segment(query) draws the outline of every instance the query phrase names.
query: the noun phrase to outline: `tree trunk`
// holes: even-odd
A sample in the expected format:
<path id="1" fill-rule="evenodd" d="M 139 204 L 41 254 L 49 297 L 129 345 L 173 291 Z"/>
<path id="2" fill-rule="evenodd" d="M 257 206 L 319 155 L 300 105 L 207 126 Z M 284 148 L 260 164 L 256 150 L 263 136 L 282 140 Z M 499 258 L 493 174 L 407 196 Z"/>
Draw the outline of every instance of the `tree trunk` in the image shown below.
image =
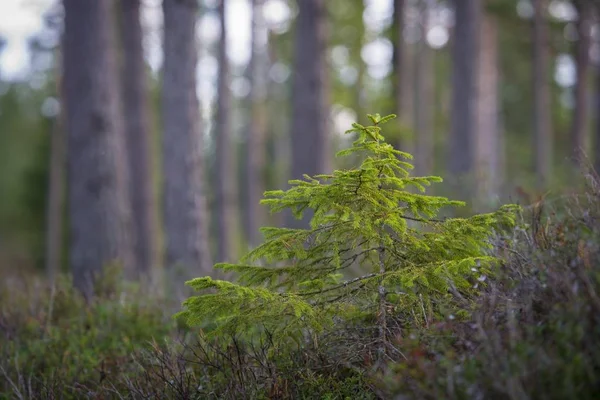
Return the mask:
<path id="1" fill-rule="evenodd" d="M 353 91 L 354 91 L 353 108 L 356 114 L 356 120 L 359 122 L 367 120 L 367 115 L 370 111 L 366 109 L 367 95 L 365 85 L 366 66 L 364 61 L 362 58 L 362 50 L 365 43 L 366 31 L 363 15 L 364 7 L 364 0 L 359 0 L 351 6 L 353 8 L 358 7 L 360 14 L 360 20 L 356 22 L 353 26 L 356 30 L 356 34 L 352 36 L 357 38 L 356 40 L 350 48 L 350 63 L 356 66 L 357 76 Z"/>
<path id="2" fill-rule="evenodd" d="M 479 42 L 479 23 L 481 7 L 480 0 L 454 0 L 455 18 L 452 54 L 452 89 L 451 124 L 449 150 L 449 170 L 455 189 L 459 189 L 458 181 L 472 173 L 474 165 L 474 141 L 476 121 L 477 87 L 477 73 Z M 464 181 L 460 187 L 462 193 L 469 192 L 469 184 L 464 185 Z"/>
<path id="3" fill-rule="evenodd" d="M 498 31 L 497 22 L 493 16 L 484 14 L 480 27 L 480 33 L 479 74 L 477 112 L 477 133 L 475 137 L 476 173 L 477 197 L 484 207 L 489 207 L 490 203 L 498 196 L 500 188 L 500 155 L 503 151 L 501 144 L 499 128 L 499 108 L 498 87 L 499 83 L 498 60 Z"/>
<path id="4" fill-rule="evenodd" d="M 412 88 L 413 77 L 415 72 L 413 68 L 411 46 L 407 44 L 404 37 L 406 0 L 394 0 L 393 4 L 392 35 L 392 42 L 394 46 L 393 55 L 393 69 L 392 74 L 394 99 L 395 107 L 394 113 L 398 116 L 398 123 L 401 131 L 395 140 L 394 146 L 398 149 L 411 152 L 413 150 L 409 148 L 409 141 L 405 134 L 406 127 L 413 127 L 413 116 L 415 112 L 413 105 L 414 94 Z"/>
<path id="5" fill-rule="evenodd" d="M 325 56 L 325 25 L 324 0 L 299 0 L 298 5 L 299 10 L 296 22 L 295 47 L 294 53 L 292 95 L 292 122 L 291 133 L 292 155 L 292 166 L 291 171 L 292 179 L 301 179 L 303 174 L 315 175 L 326 171 L 330 154 L 330 140 L 327 130 L 327 122 L 329 110 L 325 100 L 326 61 Z M 308 227 L 309 216 L 306 212 L 303 221 L 298 221 L 290 215 L 288 219 L 288 226 L 297 228 Z"/>
<path id="6" fill-rule="evenodd" d="M 432 111 L 433 101 L 434 82 L 435 76 L 433 69 L 433 52 L 429 47 L 426 40 L 426 36 L 429 26 L 429 13 L 428 0 L 421 0 L 420 9 L 420 16 L 421 38 L 418 43 L 415 60 L 415 84 L 414 93 L 415 99 L 414 104 L 415 120 L 415 174 L 420 176 L 432 174 L 434 165 L 434 148 L 433 115 Z"/>
<path id="7" fill-rule="evenodd" d="M 269 178 L 265 185 L 267 190 L 286 187 L 291 174 L 292 154 L 291 138 L 289 133 L 290 123 L 289 107 L 291 107 L 287 88 L 290 84 L 279 82 L 273 79 L 269 79 L 267 85 L 267 106 L 270 112 L 266 121 L 268 125 L 265 141 L 266 145 L 268 162 L 266 171 Z M 274 32 L 268 30 L 268 70 L 281 63 L 286 64 L 287 60 L 278 45 L 277 36 Z M 287 224 L 291 217 L 289 212 L 268 214 L 270 224 L 277 226 L 283 226 Z"/>
<path id="8" fill-rule="evenodd" d="M 249 245 L 253 247 L 258 245 L 260 241 L 259 229 L 263 221 L 263 207 L 259 204 L 265 188 L 264 179 L 266 152 L 265 142 L 266 132 L 266 112 L 265 108 L 266 94 L 266 87 L 265 54 L 258 51 L 259 34 L 264 33 L 263 0 L 252 0 L 252 52 L 248 72 L 251 84 L 250 99 L 250 121 L 247 138 L 246 177 L 247 208 L 245 214 L 245 225 L 246 235 Z"/>
<path id="9" fill-rule="evenodd" d="M 234 163 L 235 159 L 233 154 L 234 148 L 231 137 L 230 113 L 231 101 L 231 93 L 229 87 L 229 62 L 227 54 L 227 35 L 225 7 L 226 0 L 220 0 L 218 8 L 221 29 L 221 33 L 218 48 L 218 55 L 219 71 L 217 81 L 217 94 L 216 143 L 216 181 L 217 185 L 216 198 L 218 232 L 217 255 L 217 262 L 233 261 L 236 257 L 235 250 L 235 243 L 237 231 L 236 224 L 239 219 L 238 212 L 236 186 L 237 182 Z"/>
<path id="10" fill-rule="evenodd" d="M 403 67 L 405 43 L 403 32 L 404 28 L 404 15 L 405 0 L 393 0 L 393 7 L 392 24 L 391 31 L 392 35 L 391 40 L 393 45 L 392 72 L 393 93 L 395 106 L 395 112 L 400 119 L 402 114 L 403 74 L 404 69 Z"/>
<path id="11" fill-rule="evenodd" d="M 69 207 L 70 223 L 70 262 L 75 284 L 88 300 L 93 296 L 93 280 L 106 264 L 118 261 L 130 272 L 134 264 L 127 183 L 122 117 L 119 112 L 118 70 L 114 52 L 115 47 L 112 35 L 111 0 L 64 0 L 65 17 L 64 76 L 67 118 L 68 144 Z"/>
<path id="12" fill-rule="evenodd" d="M 413 126 L 413 92 L 410 85 L 414 71 L 411 63 L 410 50 L 411 48 L 404 39 L 406 0 L 394 0 L 394 6 L 392 20 L 392 43 L 394 46 L 394 51 L 392 59 L 392 78 L 394 98 L 394 113 L 399 117 L 397 122 L 400 129 L 399 135 L 394 141 L 394 147 L 407 151 L 411 151 L 407 146 L 407 138 L 402 136 L 404 132 L 402 130 Z"/>
<path id="13" fill-rule="evenodd" d="M 157 211 L 153 188 L 154 179 L 151 158 L 151 138 L 150 119 L 148 99 L 148 84 L 142 44 L 143 35 L 140 18 L 140 0 L 120 0 L 120 14 L 122 46 L 122 63 L 121 78 L 123 93 L 123 107 L 126 117 L 125 124 L 130 176 L 130 181 L 129 185 L 131 202 L 133 225 L 137 240 L 135 250 L 137 264 L 136 269 L 140 276 L 149 277 L 154 268 L 158 266 Z"/>
<path id="14" fill-rule="evenodd" d="M 575 53 L 576 71 L 577 79 L 575 89 L 575 107 L 572 122 L 571 134 L 572 144 L 572 153 L 574 165 L 580 165 L 581 159 L 586 153 L 588 143 L 588 99 L 587 84 L 590 60 L 589 53 L 591 39 L 592 5 L 588 0 L 574 1 L 579 15 L 577 22 L 578 39 L 575 45 Z"/>
<path id="15" fill-rule="evenodd" d="M 46 218 L 46 245 L 45 252 L 46 272 L 49 280 L 53 285 L 60 268 L 63 250 L 64 228 L 65 217 L 64 213 L 65 199 L 65 192 L 66 164 L 65 160 L 66 144 L 64 132 L 65 124 L 65 99 L 63 87 L 63 69 L 62 64 L 56 67 L 56 91 L 62 107 L 59 113 L 55 118 L 50 144 L 50 157 L 47 201 Z"/>
<path id="16" fill-rule="evenodd" d="M 594 154 L 594 159 L 595 161 L 594 168 L 597 175 L 598 179 L 600 179 L 600 66 L 597 66 L 596 71 L 596 97 L 595 95 L 596 101 L 595 107 L 596 111 L 595 143 Z M 600 3 L 596 3 L 596 7 L 595 8 L 597 17 L 600 17 Z"/>
<path id="17" fill-rule="evenodd" d="M 595 137 L 594 160 L 595 160 L 594 167 L 597 176 L 600 180 L 600 65 L 596 71 L 596 102 L 595 106 L 596 110 L 596 118 Z"/>
<path id="18" fill-rule="evenodd" d="M 203 172 L 203 145 L 201 127 L 199 117 L 199 104 L 196 92 L 196 74 L 197 54 L 195 37 L 198 3 L 194 0 L 163 0 L 164 24 L 164 54 L 162 100 L 163 118 L 164 218 L 166 242 L 166 265 L 170 273 L 170 279 L 188 278 L 202 274 L 208 274 L 212 271 L 208 242 L 206 205 L 204 189 L 205 183 Z"/>
<path id="19" fill-rule="evenodd" d="M 533 78 L 534 138 L 535 168 L 538 186 L 543 187 L 547 184 L 551 175 L 552 155 L 552 131 L 550 111 L 550 86 L 548 73 L 549 47 L 549 29 L 547 19 L 547 0 L 533 0 L 534 15 L 533 20 L 533 68 L 532 72 Z"/>

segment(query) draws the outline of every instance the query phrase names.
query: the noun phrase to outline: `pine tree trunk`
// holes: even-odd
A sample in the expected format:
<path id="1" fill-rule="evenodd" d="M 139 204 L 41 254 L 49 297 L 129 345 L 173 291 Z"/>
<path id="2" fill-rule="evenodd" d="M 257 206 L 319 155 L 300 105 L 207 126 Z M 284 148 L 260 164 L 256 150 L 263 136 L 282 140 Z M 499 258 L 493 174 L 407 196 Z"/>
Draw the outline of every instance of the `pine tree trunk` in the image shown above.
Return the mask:
<path id="1" fill-rule="evenodd" d="M 455 189 L 459 190 L 458 181 L 472 174 L 474 166 L 474 141 L 476 121 L 477 87 L 477 72 L 479 43 L 479 23 L 481 7 L 480 0 L 454 0 L 455 19 L 452 55 L 452 87 L 451 124 L 449 148 L 449 170 Z M 460 184 L 460 191 L 464 194 L 469 193 L 469 185 Z"/>
<path id="2" fill-rule="evenodd" d="M 227 54 L 227 33 L 225 11 L 226 0 L 220 0 L 218 10 L 221 28 L 221 33 L 218 48 L 218 56 L 219 70 L 217 82 L 217 94 L 216 143 L 216 181 L 217 185 L 216 196 L 218 234 L 217 253 L 217 262 L 222 262 L 236 260 L 235 245 L 237 231 L 235 223 L 239 220 L 236 187 L 237 182 L 234 163 L 234 147 L 231 136 L 230 114 L 231 96 L 229 85 L 229 62 Z"/>
<path id="3" fill-rule="evenodd" d="M 596 84 L 595 82 L 596 96 L 595 95 L 596 102 L 595 106 L 596 114 L 595 139 L 594 158 L 595 162 L 594 164 L 594 168 L 597 175 L 598 179 L 600 179 L 600 66 L 597 66 L 596 71 Z M 595 8 L 597 17 L 600 17 L 600 3 L 596 3 L 596 7 Z"/>
<path id="4" fill-rule="evenodd" d="M 324 0 L 303 0 L 298 3 L 299 12 L 296 21 L 295 48 L 294 53 L 292 95 L 292 125 L 291 129 L 292 161 L 291 173 L 292 179 L 301 179 L 303 174 L 313 175 L 326 172 L 330 153 L 330 140 L 327 130 L 327 124 L 329 109 L 325 100 L 326 61 L 325 56 L 325 17 Z M 302 221 L 298 221 L 290 215 L 288 219 L 288 227 L 307 227 L 310 215 L 306 214 Z"/>
<path id="5" fill-rule="evenodd" d="M 402 115 L 403 73 L 404 68 L 403 67 L 405 43 L 403 32 L 404 28 L 405 2 L 404 0 L 393 0 L 393 7 L 392 24 L 391 31 L 392 35 L 391 40 L 393 45 L 392 72 L 393 91 L 395 107 L 395 112 L 401 120 Z M 398 140 L 397 144 L 399 145 L 400 141 Z"/>
<path id="6" fill-rule="evenodd" d="M 475 138 L 477 197 L 484 207 L 489 207 L 491 202 L 499 193 L 499 173 L 500 154 L 503 150 L 500 145 L 498 87 L 499 83 L 498 64 L 498 33 L 497 22 L 492 15 L 484 14 L 480 28 L 480 39 L 479 74 L 477 112 L 477 128 Z"/>
<path id="7" fill-rule="evenodd" d="M 131 273 L 134 264 L 127 182 L 127 175 L 122 118 L 119 112 L 118 70 L 114 53 L 113 28 L 110 0 L 64 0 L 65 17 L 64 74 L 68 139 L 68 159 L 70 235 L 70 262 L 75 285 L 88 300 L 93 296 L 93 281 L 107 264 L 118 261 Z"/>
<path id="8" fill-rule="evenodd" d="M 269 79 L 267 85 L 267 110 L 276 110 L 276 112 L 269 112 L 267 122 L 268 126 L 265 141 L 269 161 L 265 164 L 269 166 L 267 170 L 269 179 L 266 183 L 266 190 L 286 187 L 291 173 L 292 156 L 291 139 L 287 131 L 289 124 L 290 118 L 287 113 L 280 112 L 286 109 L 288 96 L 283 84 L 279 83 L 272 79 Z M 276 41 L 276 34 L 268 31 L 268 70 L 280 63 L 286 63 L 279 51 Z M 288 222 L 290 217 L 289 213 L 269 213 L 269 221 L 272 225 L 279 226 L 283 226 Z"/>
<path id="9" fill-rule="evenodd" d="M 587 0 L 579 0 L 574 2 L 577 8 L 579 17 L 577 21 L 577 25 L 578 39 L 575 45 L 575 51 L 576 73 L 577 79 L 575 89 L 575 107 L 573 115 L 571 131 L 573 164 L 577 166 L 580 165 L 581 159 L 586 153 L 588 141 L 588 99 L 587 84 L 590 60 L 589 53 L 591 38 L 591 26 L 592 10 L 591 3 Z"/>
<path id="10" fill-rule="evenodd" d="M 429 47 L 426 40 L 426 36 L 429 26 L 429 13 L 428 0 L 421 0 L 420 9 L 420 16 L 421 38 L 417 45 L 417 50 L 415 60 L 415 86 L 414 93 L 415 99 L 414 104 L 415 118 L 414 116 L 415 125 L 414 129 L 415 135 L 415 148 L 414 152 L 415 160 L 415 174 L 420 176 L 429 175 L 433 172 L 434 152 L 433 112 L 432 114 L 434 83 L 435 75 L 433 69 L 433 52 Z"/>
<path id="11" fill-rule="evenodd" d="M 538 186 L 542 187 L 546 185 L 551 175 L 552 155 L 552 123 L 550 113 L 551 108 L 550 102 L 549 63 L 549 29 L 547 19 L 547 0 L 533 0 L 534 15 L 533 20 L 533 68 L 532 72 L 533 78 L 534 138 L 535 168 Z"/>
<path id="12" fill-rule="evenodd" d="M 65 99 L 62 80 L 63 78 L 63 69 L 62 64 L 56 68 L 56 85 L 57 95 L 61 102 L 63 108 L 55 118 L 51 139 L 50 148 L 49 180 L 48 187 L 46 217 L 46 246 L 45 250 L 46 272 L 49 280 L 53 285 L 60 268 L 63 250 L 64 228 L 65 217 L 64 212 L 65 200 L 66 158 L 66 143 L 64 131 L 65 125 Z"/>
<path id="13" fill-rule="evenodd" d="M 122 59 L 121 80 L 123 92 L 123 108 L 126 116 L 125 121 L 126 136 L 130 176 L 130 191 L 133 225 L 137 240 L 135 250 L 137 264 L 136 269 L 141 276 L 149 277 L 154 268 L 158 266 L 158 238 L 157 207 L 153 189 L 154 178 L 151 157 L 151 135 L 148 96 L 149 91 L 142 44 L 143 35 L 140 17 L 140 0 L 120 0 L 121 37 L 123 58 Z"/>
<path id="14" fill-rule="evenodd" d="M 201 127 L 199 116 L 199 104 L 196 93 L 196 74 L 197 54 L 195 37 L 198 3 L 194 0 L 163 0 L 164 24 L 164 54 L 162 100 L 163 120 L 164 218 L 166 242 L 166 263 L 172 279 L 180 279 L 176 287 L 182 286 L 183 279 L 211 273 L 211 261 L 209 252 L 202 150 L 203 146 Z"/>
<path id="15" fill-rule="evenodd" d="M 401 127 L 413 127 L 414 104 L 413 106 L 414 97 L 413 86 L 412 87 L 414 72 L 412 47 L 406 43 L 404 37 L 406 0 L 394 0 L 393 4 L 392 35 L 392 42 L 394 46 L 393 57 L 393 87 L 395 108 L 394 112 L 398 117 L 398 122 Z M 412 152 L 408 138 L 398 137 L 395 141 L 394 146 L 400 150 Z"/>
<path id="16" fill-rule="evenodd" d="M 265 110 L 266 88 L 265 54 L 258 51 L 259 43 L 259 34 L 264 33 L 263 0 L 252 0 L 252 52 L 248 72 L 251 84 L 250 99 L 250 121 L 247 138 L 246 173 L 246 186 L 247 200 L 245 216 L 246 235 L 248 242 L 251 247 L 257 246 L 260 242 L 260 235 L 259 228 L 264 221 L 263 208 L 260 204 L 265 187 L 264 176 L 266 153 L 265 141 L 266 131 L 266 114 Z"/>
<path id="17" fill-rule="evenodd" d="M 596 102 L 595 106 L 596 112 L 595 142 L 594 157 L 595 161 L 594 166 L 595 172 L 600 180 L 600 65 L 596 71 Z"/>
<path id="18" fill-rule="evenodd" d="M 362 58 L 362 50 L 365 43 L 365 26 L 364 19 L 362 18 L 364 7 L 364 0 L 359 0 L 357 5 L 353 5 L 353 7 L 358 7 L 361 15 L 360 21 L 357 21 L 354 27 L 356 30 L 356 41 L 350 48 L 351 56 L 351 63 L 356 65 L 357 77 L 354 87 L 354 102 L 353 106 L 358 122 L 366 120 L 367 118 L 366 114 L 371 112 L 365 109 L 366 105 L 365 81 L 366 67 L 364 60 Z"/>

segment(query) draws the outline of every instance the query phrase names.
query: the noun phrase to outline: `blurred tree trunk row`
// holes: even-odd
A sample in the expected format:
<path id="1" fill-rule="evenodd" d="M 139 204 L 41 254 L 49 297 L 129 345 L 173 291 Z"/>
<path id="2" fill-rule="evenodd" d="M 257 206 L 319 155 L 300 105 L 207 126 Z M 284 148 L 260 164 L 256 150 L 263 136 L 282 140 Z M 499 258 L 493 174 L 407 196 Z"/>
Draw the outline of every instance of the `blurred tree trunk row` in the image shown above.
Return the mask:
<path id="1" fill-rule="evenodd" d="M 215 138 L 214 221 L 217 228 L 214 242 L 209 240 L 206 198 L 209 188 L 204 177 L 203 142 L 204 135 L 196 82 L 198 57 L 196 31 L 199 8 L 196 0 L 163 0 L 164 23 L 161 105 L 163 186 L 161 191 L 162 225 L 158 222 L 150 144 L 151 136 L 148 85 L 140 19 L 140 0 L 65 0 L 64 71 L 65 123 L 67 131 L 70 238 L 70 260 L 77 286 L 90 297 L 92 278 L 106 264 L 118 260 L 126 269 L 128 277 L 145 276 L 162 263 L 157 237 L 163 229 L 165 237 L 165 267 L 173 280 L 211 273 L 210 244 L 215 244 L 215 261 L 234 261 L 240 237 L 253 247 L 260 242 L 259 227 L 268 219 L 259 203 L 263 191 L 277 180 L 329 172 L 334 141 L 329 128 L 332 102 L 344 103 L 364 120 L 362 113 L 392 110 L 399 115 L 398 135 L 393 134 L 394 145 L 415 154 L 416 175 L 428 175 L 437 170 L 436 154 L 444 150 L 449 181 L 456 195 L 484 207 L 502 195 L 505 169 L 504 105 L 511 89 L 502 87 L 503 76 L 514 73 L 503 62 L 501 48 L 507 15 L 515 22 L 517 1 L 487 0 L 419 1 L 393 0 L 389 29 L 376 30 L 369 23 L 364 1 L 328 3 L 323 0 L 298 0 L 292 9 L 294 34 L 270 32 L 263 14 L 264 0 L 252 0 L 251 57 L 245 73 L 250 85 L 246 126 L 240 129 L 245 151 L 242 167 L 237 168 L 236 103 L 229 85 L 238 65 L 229 65 L 225 0 L 214 3 L 221 27 L 216 49 L 218 67 Z M 527 71 L 533 116 L 525 115 L 531 125 L 536 184 L 541 191 L 554 180 L 553 157 L 561 150 L 552 136 L 560 131 L 551 112 L 557 90 L 551 84 L 554 52 L 549 0 L 531 0 L 531 17 L 521 17 L 531 62 Z M 571 0 L 577 11 L 574 57 L 578 78 L 574 87 L 574 109 L 570 118 L 569 151 L 578 161 L 589 146 L 589 87 L 594 9 L 592 0 Z M 365 48 L 376 42 L 384 30 L 393 45 L 390 76 L 374 78 Z M 429 39 L 433 28 L 438 28 L 445 7 L 453 7 L 454 23 L 449 25 L 450 52 L 438 51 Z M 334 58 L 336 50 L 356 74 L 355 88 L 329 72 L 336 72 L 328 62 Z M 373 91 L 390 90 L 390 100 L 381 104 L 373 102 Z M 288 215 L 284 223 L 291 227 L 307 227 L 308 215 L 300 222 Z M 122 55 L 117 54 L 113 33 L 119 21 Z M 58 245 L 48 240 L 48 264 L 56 264 L 57 256 L 49 251 Z M 49 209 L 58 209 L 60 186 L 56 186 Z M 438 66 L 451 69 L 449 82 L 439 78 Z M 327 25 L 342 22 L 353 27 L 341 33 Z M 58 138 L 52 150 L 60 158 Z M 270 172 L 266 160 L 277 160 Z M 346 32 L 357 43 L 347 43 Z M 289 84 L 284 76 L 287 68 L 290 74 Z"/>
<path id="2" fill-rule="evenodd" d="M 64 79 L 68 144 L 69 213 L 70 229 L 70 262 L 75 284 L 88 299 L 92 297 L 94 279 L 108 263 L 118 262 L 124 267 L 127 277 L 146 277 L 159 263 L 158 254 L 156 208 L 152 187 L 154 181 L 150 159 L 150 128 L 147 79 L 143 50 L 139 0 L 126 0 L 119 3 L 118 11 L 123 52 L 121 74 L 118 66 L 115 42 L 112 2 L 108 0 L 91 1 L 65 0 Z M 165 31 L 162 103 L 163 117 L 164 213 L 167 267 L 172 272 L 180 265 L 184 270 L 172 276 L 191 277 L 211 267 L 207 242 L 202 153 L 202 140 L 198 101 L 195 93 L 197 3 L 193 1 L 166 0 L 163 4 Z"/>

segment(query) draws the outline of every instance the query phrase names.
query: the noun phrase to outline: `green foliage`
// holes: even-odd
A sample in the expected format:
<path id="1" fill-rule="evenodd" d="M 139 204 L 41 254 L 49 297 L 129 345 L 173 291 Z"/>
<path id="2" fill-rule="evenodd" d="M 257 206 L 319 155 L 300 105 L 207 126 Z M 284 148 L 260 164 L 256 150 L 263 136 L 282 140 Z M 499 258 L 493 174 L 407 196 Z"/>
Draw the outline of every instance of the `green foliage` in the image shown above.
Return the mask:
<path id="1" fill-rule="evenodd" d="M 245 256 L 239 264 L 217 264 L 216 268 L 239 274 L 239 282 L 235 283 L 204 277 L 186 282 L 193 288 L 204 293 L 184 301 L 185 309 L 177 315 L 192 325 L 200 325 L 210 329 L 213 334 L 245 334 L 259 330 L 269 331 L 279 338 L 291 337 L 298 342 L 306 332 L 322 332 L 336 325 L 362 319 L 377 319 L 379 326 L 420 304 L 430 310 L 437 311 L 457 293 L 464 299 L 474 293 L 473 285 L 477 278 L 490 272 L 496 259 L 487 254 L 491 247 L 489 240 L 495 229 L 514 223 L 515 206 L 505 206 L 496 212 L 465 218 L 436 219 L 442 208 L 462 206 L 462 202 L 424 194 L 426 187 L 442 179 L 434 176 L 422 177 L 411 176 L 410 155 L 394 149 L 382 136 L 381 125 L 392 119 L 394 115 L 383 117 L 369 114 L 372 126 L 355 125 L 348 133 L 358 133 L 358 138 L 350 148 L 340 151 L 337 156 L 357 156 L 362 160 L 357 168 L 289 181 L 292 187 L 286 191 L 267 191 L 262 202 L 274 212 L 290 209 L 298 219 L 309 210 L 312 214 L 309 229 L 263 228 L 264 242 Z"/>
<path id="2" fill-rule="evenodd" d="M 159 300 L 145 296 L 135 289 L 113 283 L 121 278 L 116 270 L 107 274 L 104 281 L 98 283 L 97 298 L 94 303 L 87 306 L 80 294 L 73 288 L 70 280 L 62 276 L 54 289 L 29 275 L 25 281 L 14 276 L 5 276 L 0 294 L 0 398 L 38 398 L 42 397 L 79 398 L 85 397 L 89 392 L 129 371 L 134 363 L 133 355 L 143 349 L 153 339 L 162 339 L 172 331 L 174 324 L 161 312 Z"/>

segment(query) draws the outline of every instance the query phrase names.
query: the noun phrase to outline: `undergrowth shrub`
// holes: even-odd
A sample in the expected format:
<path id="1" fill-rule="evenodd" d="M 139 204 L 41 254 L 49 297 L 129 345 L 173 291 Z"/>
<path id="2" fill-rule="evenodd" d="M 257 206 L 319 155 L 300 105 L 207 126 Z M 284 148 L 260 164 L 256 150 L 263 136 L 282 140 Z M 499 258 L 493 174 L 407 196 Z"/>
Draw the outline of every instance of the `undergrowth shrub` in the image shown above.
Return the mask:
<path id="1" fill-rule="evenodd" d="M 9 277 L 2 282 L 3 287 L 0 293 L 0 398 L 78 398 L 90 396 L 98 391 L 102 384 L 118 377 L 125 371 L 133 353 L 146 346 L 152 338 L 162 339 L 172 331 L 174 323 L 162 310 L 160 300 L 117 282 L 121 282 L 119 270 L 107 272 L 96 288 L 97 297 L 89 306 L 66 277 L 61 277 L 54 287 L 34 277 L 25 280 Z"/>
<path id="2" fill-rule="evenodd" d="M 600 239 L 600 186 L 597 176 L 588 174 L 588 188 L 585 192 L 549 200 L 540 200 L 527 208 L 511 237 L 498 243 L 494 250 L 504 261 L 477 298 L 472 317 L 464 321 L 442 321 L 437 327 L 421 332 L 418 343 L 412 342 L 412 356 L 394 365 L 379 379 L 387 397 L 422 399 L 600 399 Z"/>
<path id="3" fill-rule="evenodd" d="M 368 377 L 342 365 L 331 365 L 324 359 L 319 357 L 320 352 L 309 346 L 298 349 L 285 348 L 275 344 L 268 334 L 253 342 L 241 341 L 234 337 L 224 340 L 209 340 L 201 335 L 194 340 L 169 343 L 161 346 L 157 345 L 141 356 L 139 373 L 128 381 L 122 393 L 128 393 L 134 398 L 222 399 L 374 399 L 378 397 L 368 389 Z"/>

